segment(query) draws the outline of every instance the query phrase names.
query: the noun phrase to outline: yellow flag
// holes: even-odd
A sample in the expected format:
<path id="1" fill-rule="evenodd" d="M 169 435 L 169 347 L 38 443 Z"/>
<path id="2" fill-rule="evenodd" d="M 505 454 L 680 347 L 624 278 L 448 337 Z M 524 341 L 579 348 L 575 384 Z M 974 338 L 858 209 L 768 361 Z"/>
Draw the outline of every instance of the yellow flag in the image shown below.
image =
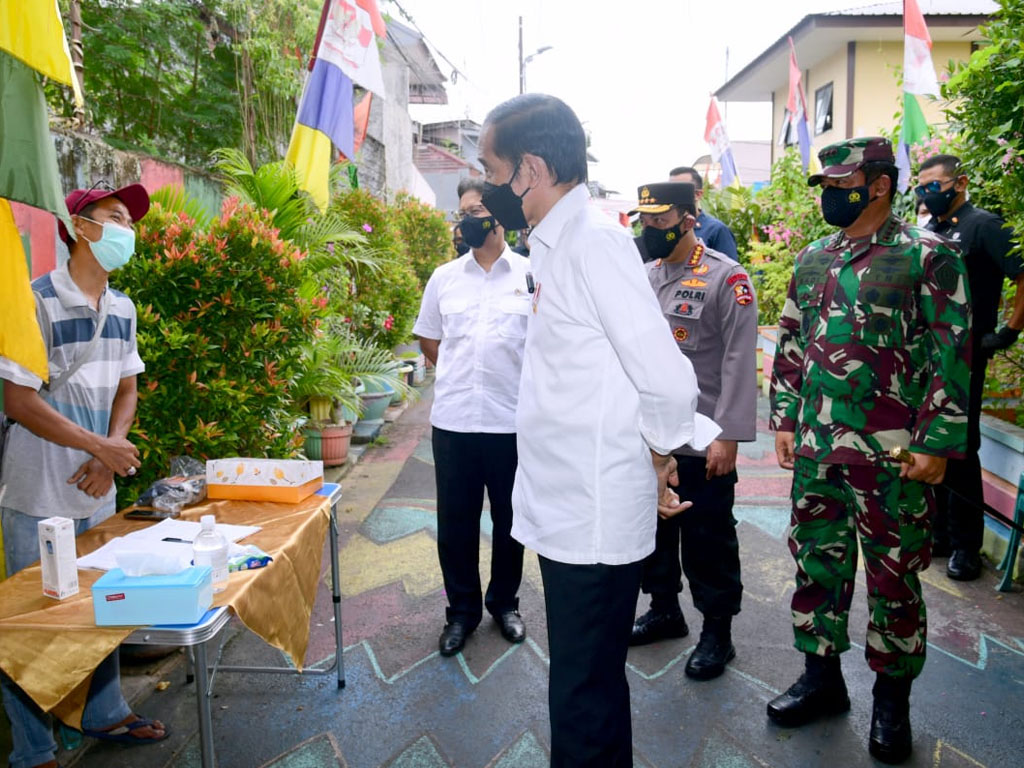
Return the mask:
<path id="1" fill-rule="evenodd" d="M 15 224 L 9 201 L 0 197 L 0 354 L 48 381 L 48 363 L 46 349 L 36 317 L 34 296 L 31 289 L 28 269 L 20 235 Z"/>
<path id="2" fill-rule="evenodd" d="M 58 0 L 0 0 L 0 48 L 47 77 L 73 88 L 76 104 L 82 105 L 83 97 L 77 79 L 74 75 L 72 62 L 58 6 Z"/>

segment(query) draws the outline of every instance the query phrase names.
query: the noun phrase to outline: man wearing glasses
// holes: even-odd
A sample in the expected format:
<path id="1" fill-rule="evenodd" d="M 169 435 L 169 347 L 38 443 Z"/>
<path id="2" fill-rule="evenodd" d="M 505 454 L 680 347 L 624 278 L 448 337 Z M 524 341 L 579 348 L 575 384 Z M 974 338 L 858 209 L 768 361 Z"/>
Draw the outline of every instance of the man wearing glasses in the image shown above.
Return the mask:
<path id="1" fill-rule="evenodd" d="M 0 357 L 5 413 L 16 422 L 8 431 L 0 480 L 0 508 L 7 576 L 12 575 L 39 560 L 37 523 L 55 513 L 74 519 L 77 535 L 102 522 L 115 513 L 114 475 L 134 475 L 140 465 L 138 451 L 126 437 L 135 417 L 137 398 L 136 376 L 145 369 L 136 347 L 136 310 L 130 298 L 108 286 L 108 274 L 126 264 L 135 251 L 134 225 L 149 210 L 149 196 L 141 184 L 115 189 L 82 189 L 71 192 L 65 200 L 72 217 L 73 234 L 59 223 L 59 234 L 70 250 L 70 260 L 32 283 L 39 325 L 46 344 L 49 366 L 48 384 L 12 360 Z M 133 715 L 120 689 L 118 654 L 116 650 L 95 669 L 82 719 L 83 733 L 97 739 L 138 744 L 156 743 L 169 735 L 162 723 Z M 12 727 L 13 750 L 8 760 L 13 768 L 56 767 L 51 719 L 5 675 L 0 674 L 3 702 Z"/>
<path id="2" fill-rule="evenodd" d="M 983 515 L 978 508 L 967 503 L 966 499 L 983 500 L 982 480 L 979 456 L 981 399 L 988 360 L 996 351 L 1006 349 L 1015 343 L 1024 325 L 1024 262 L 1019 252 L 1013 251 L 1013 233 L 997 215 L 972 205 L 967 198 L 968 177 L 963 172 L 960 159 L 952 155 L 935 155 L 922 163 L 915 193 L 933 216 L 927 228 L 951 240 L 960 248 L 967 270 L 973 317 L 971 352 L 972 363 L 968 417 L 968 446 L 964 458 L 949 460 L 944 484 L 957 493 L 942 489 L 937 495 L 937 512 L 934 524 L 934 556 L 949 556 L 946 572 L 951 579 L 965 581 L 977 579 L 981 572 L 980 550 L 984 531 Z M 996 331 L 1004 277 L 1015 281 L 1017 287 L 1014 305 L 1005 325 Z"/>

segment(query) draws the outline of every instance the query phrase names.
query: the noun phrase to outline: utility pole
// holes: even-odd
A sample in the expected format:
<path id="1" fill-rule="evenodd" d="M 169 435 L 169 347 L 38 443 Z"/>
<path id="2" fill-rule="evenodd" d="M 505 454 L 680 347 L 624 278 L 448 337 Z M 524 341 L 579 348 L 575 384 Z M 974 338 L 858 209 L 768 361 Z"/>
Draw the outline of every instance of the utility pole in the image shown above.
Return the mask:
<path id="1" fill-rule="evenodd" d="M 523 16 L 518 16 L 518 52 L 519 74 L 519 95 L 525 93 L 525 65 L 523 55 Z"/>

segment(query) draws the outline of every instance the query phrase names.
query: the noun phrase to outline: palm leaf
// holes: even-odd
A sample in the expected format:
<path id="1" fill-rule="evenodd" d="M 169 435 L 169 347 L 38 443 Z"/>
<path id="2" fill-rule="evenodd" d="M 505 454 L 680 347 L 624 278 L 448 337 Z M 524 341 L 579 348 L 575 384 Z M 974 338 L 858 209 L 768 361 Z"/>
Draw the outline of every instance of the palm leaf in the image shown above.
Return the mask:
<path id="1" fill-rule="evenodd" d="M 150 195 L 151 202 L 158 203 L 164 211 L 175 213 L 184 213 L 195 222 L 196 228 L 205 231 L 213 220 L 215 213 L 209 210 L 203 201 L 187 192 L 181 184 L 171 184 L 160 188 Z"/>

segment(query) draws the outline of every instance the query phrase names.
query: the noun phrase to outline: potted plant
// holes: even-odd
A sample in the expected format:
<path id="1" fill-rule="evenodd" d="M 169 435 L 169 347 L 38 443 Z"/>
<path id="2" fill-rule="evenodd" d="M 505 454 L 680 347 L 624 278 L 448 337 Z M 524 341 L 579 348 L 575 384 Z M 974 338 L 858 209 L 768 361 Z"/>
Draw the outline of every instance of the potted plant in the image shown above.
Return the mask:
<path id="1" fill-rule="evenodd" d="M 337 409 L 346 405 L 351 408 L 355 406 L 357 397 L 352 379 L 341 367 L 338 361 L 344 350 L 343 340 L 330 334 L 326 334 L 304 345 L 301 370 L 293 385 L 293 394 L 299 407 L 309 411 L 309 420 L 303 430 L 306 456 L 311 459 L 322 460 L 325 466 L 338 466 L 344 464 L 347 459 L 353 428 L 353 423 L 332 421 Z"/>

